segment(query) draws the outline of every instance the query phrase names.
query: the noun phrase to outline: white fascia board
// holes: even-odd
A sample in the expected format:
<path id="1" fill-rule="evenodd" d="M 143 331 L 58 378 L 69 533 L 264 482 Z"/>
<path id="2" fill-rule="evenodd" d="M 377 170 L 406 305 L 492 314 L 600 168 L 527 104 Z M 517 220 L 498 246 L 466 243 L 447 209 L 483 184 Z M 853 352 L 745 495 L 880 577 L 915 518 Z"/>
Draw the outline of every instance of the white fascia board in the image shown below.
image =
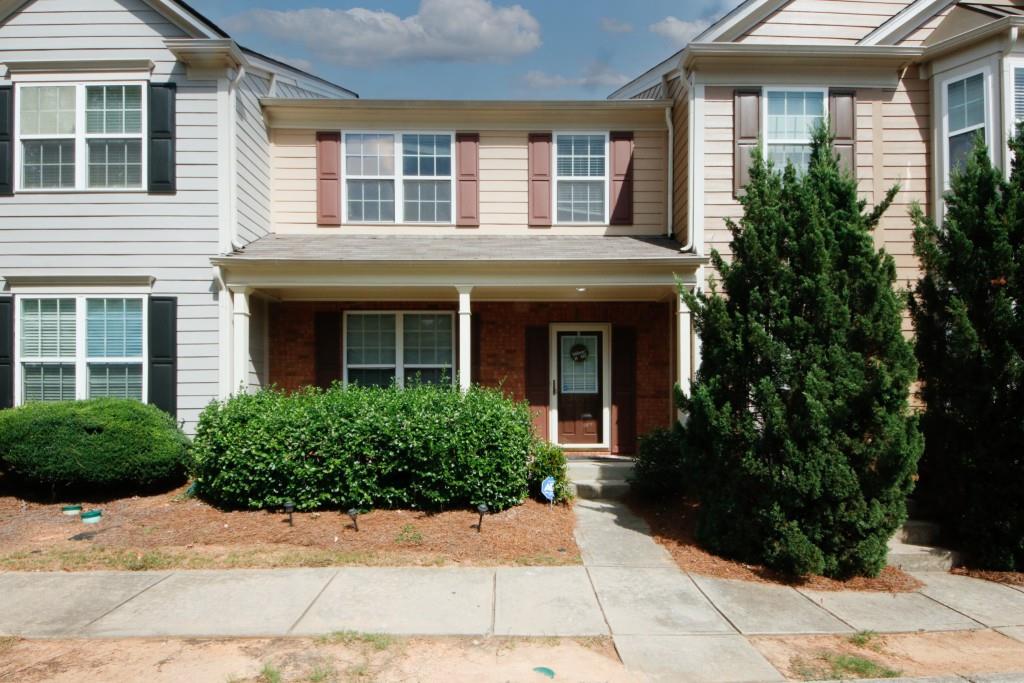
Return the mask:
<path id="1" fill-rule="evenodd" d="M 682 62 L 685 50 L 680 50 L 642 74 L 619 88 L 610 94 L 606 99 L 613 100 L 630 99 L 639 93 L 659 83 L 669 74 L 679 67 Z"/>
<path id="2" fill-rule="evenodd" d="M 893 45 L 898 43 L 936 14 L 955 2 L 957 0 L 916 0 L 859 41 L 857 45 Z"/>

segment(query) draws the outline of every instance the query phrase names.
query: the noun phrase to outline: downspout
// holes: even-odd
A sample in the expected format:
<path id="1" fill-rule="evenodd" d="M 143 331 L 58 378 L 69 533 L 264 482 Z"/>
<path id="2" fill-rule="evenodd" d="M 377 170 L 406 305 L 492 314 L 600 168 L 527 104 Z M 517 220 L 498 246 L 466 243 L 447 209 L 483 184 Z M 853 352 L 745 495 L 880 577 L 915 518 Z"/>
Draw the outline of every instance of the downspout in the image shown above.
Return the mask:
<path id="1" fill-rule="evenodd" d="M 680 79 L 687 89 L 687 133 L 688 138 L 687 151 L 687 208 L 687 240 L 680 248 L 680 252 L 692 252 L 694 248 L 694 239 L 695 227 L 693 219 L 694 213 L 694 200 L 693 191 L 695 167 L 693 162 L 694 152 L 695 126 L 694 119 L 694 96 L 693 77 L 692 72 L 687 78 L 684 71 L 680 70 Z"/>
<path id="2" fill-rule="evenodd" d="M 667 142 L 667 159 L 666 204 L 667 208 L 666 229 L 666 236 L 670 238 L 674 237 L 674 126 L 672 114 L 672 106 L 665 107 L 665 117 L 667 128 L 668 137 Z"/>
<path id="3" fill-rule="evenodd" d="M 230 202 L 229 219 L 231 223 L 231 230 L 230 241 L 233 248 L 239 249 L 245 246 L 238 238 L 237 183 L 237 110 L 236 103 L 238 86 L 245 75 L 245 65 L 239 64 L 234 77 L 229 81 L 228 98 L 230 113 L 229 141 L 230 147 L 229 162 L 229 192 Z"/>

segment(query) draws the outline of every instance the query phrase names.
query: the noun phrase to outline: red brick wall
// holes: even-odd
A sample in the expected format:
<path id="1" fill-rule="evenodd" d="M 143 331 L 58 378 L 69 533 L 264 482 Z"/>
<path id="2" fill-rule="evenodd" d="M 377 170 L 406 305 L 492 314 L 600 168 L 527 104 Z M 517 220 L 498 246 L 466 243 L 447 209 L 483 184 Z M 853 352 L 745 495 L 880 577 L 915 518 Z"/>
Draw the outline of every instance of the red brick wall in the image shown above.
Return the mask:
<path id="1" fill-rule="evenodd" d="M 641 435 L 656 427 L 669 425 L 675 413 L 671 405 L 672 369 L 671 346 L 673 339 L 669 304 L 645 302 L 566 302 L 544 303 L 512 302 L 477 302 L 471 307 L 480 329 L 479 383 L 490 386 L 500 385 L 517 399 L 525 399 L 525 331 L 527 326 L 579 322 L 607 323 L 635 327 L 637 332 L 636 385 L 637 434 Z M 319 311 L 370 310 L 457 310 L 456 303 L 354 302 L 286 302 L 271 305 L 269 331 L 269 373 L 271 383 L 290 391 L 315 382 L 314 353 L 314 314 Z"/>

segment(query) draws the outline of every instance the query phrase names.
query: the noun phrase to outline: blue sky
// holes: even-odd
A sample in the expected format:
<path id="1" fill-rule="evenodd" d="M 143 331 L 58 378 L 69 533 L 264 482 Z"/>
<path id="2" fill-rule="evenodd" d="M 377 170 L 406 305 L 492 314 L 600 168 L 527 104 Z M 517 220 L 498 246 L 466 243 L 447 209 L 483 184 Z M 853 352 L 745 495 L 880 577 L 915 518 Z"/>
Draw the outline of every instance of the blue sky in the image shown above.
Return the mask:
<path id="1" fill-rule="evenodd" d="M 439 98 L 524 99 L 603 98 L 621 84 L 672 54 L 710 21 L 737 4 L 737 0 L 313 0 L 194 0 L 190 4 L 227 30 L 241 44 L 292 63 L 353 90 L 367 98 Z"/>

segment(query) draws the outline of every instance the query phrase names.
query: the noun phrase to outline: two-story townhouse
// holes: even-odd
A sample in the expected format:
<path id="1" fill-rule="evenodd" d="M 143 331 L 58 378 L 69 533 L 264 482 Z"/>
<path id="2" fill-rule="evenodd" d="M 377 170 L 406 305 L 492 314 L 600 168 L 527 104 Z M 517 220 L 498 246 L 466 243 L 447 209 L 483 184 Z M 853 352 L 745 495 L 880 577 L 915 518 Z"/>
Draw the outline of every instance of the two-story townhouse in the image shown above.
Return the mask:
<path id="1" fill-rule="evenodd" d="M 753 149 L 760 147 L 778 166 L 790 160 L 798 166 L 806 165 L 810 128 L 828 116 L 840 160 L 857 175 L 861 197 L 871 205 L 896 183 L 901 190 L 875 233 L 876 243 L 894 257 L 901 286 L 917 277 L 918 267 L 913 251 L 910 205 L 917 201 L 933 215 L 941 215 L 943 193 L 949 186 L 949 172 L 962 162 L 978 131 L 983 133 L 995 162 L 1008 170 L 1007 140 L 1024 113 L 1024 3 L 1014 0 L 960 2 L 950 0 L 747 0 L 701 33 L 683 49 L 610 95 L 610 99 L 672 99 L 676 133 L 673 156 L 677 237 L 702 255 L 715 248 L 728 257 L 729 234 L 724 221 L 741 216 L 740 202 Z"/>
<path id="2" fill-rule="evenodd" d="M 202 407 L 228 387 L 221 361 L 222 338 L 231 322 L 230 303 L 209 259 L 270 232 L 270 144 L 259 98 L 353 98 L 354 93 L 239 46 L 218 27 L 181 2 L 157 0 L 35 0 L 0 4 L 0 408 L 29 401 L 118 396 L 148 400 L 175 414 L 191 428 Z"/>

